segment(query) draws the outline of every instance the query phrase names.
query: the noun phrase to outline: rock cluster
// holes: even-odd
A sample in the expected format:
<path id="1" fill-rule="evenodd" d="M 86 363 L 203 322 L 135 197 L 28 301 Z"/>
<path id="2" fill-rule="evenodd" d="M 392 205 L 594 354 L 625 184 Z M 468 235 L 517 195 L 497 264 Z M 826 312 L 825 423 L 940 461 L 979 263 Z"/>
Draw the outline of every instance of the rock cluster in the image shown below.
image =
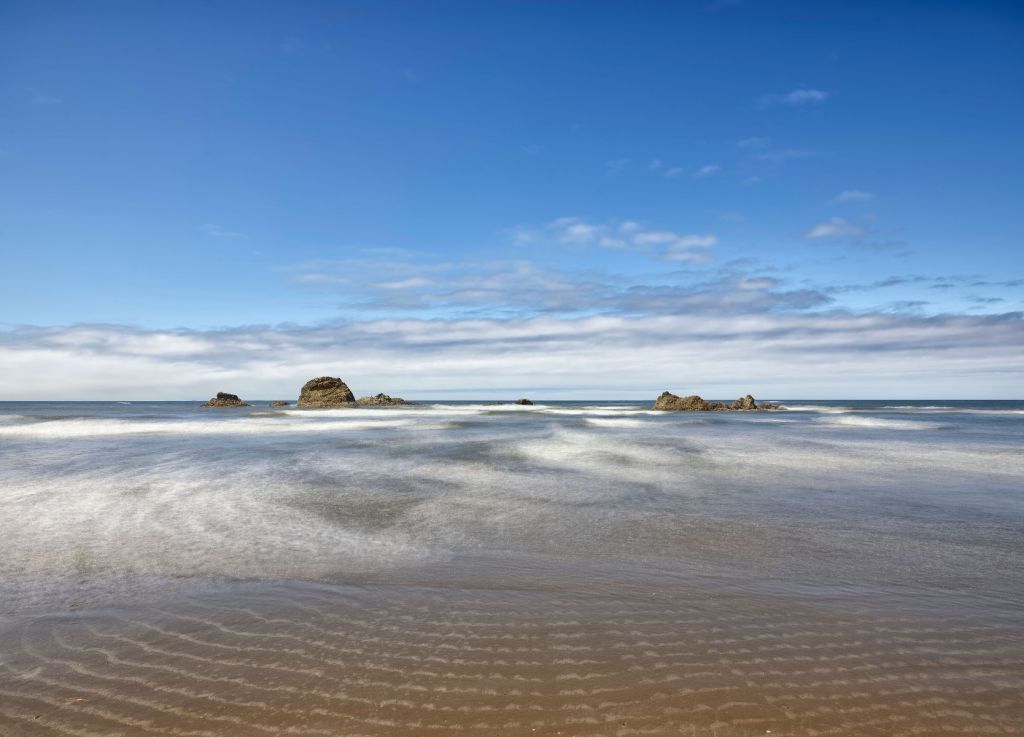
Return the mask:
<path id="1" fill-rule="evenodd" d="M 665 390 L 656 400 L 653 406 L 654 410 L 679 411 L 754 411 L 783 409 L 779 404 L 765 403 L 757 404 L 754 398 L 749 394 L 736 400 L 729 406 L 722 402 L 710 402 L 697 395 L 692 395 L 680 397 Z"/>
<path id="2" fill-rule="evenodd" d="M 364 397 L 357 400 L 357 404 L 363 406 L 389 406 L 406 405 L 412 403 L 398 397 L 392 397 L 383 393 L 378 393 L 377 395 Z"/>
<path id="3" fill-rule="evenodd" d="M 321 376 L 310 380 L 302 386 L 297 404 L 297 407 L 310 408 L 356 407 L 355 397 L 347 385 L 339 378 L 335 377 Z"/>
<path id="4" fill-rule="evenodd" d="M 237 395 L 224 392 L 218 392 L 216 396 L 200 406 L 205 407 L 246 407 L 251 405 L 242 401 Z"/>
<path id="5" fill-rule="evenodd" d="M 290 406 L 290 402 L 278 400 L 277 401 L 273 401 L 268 405 L 271 407 L 285 407 Z"/>
<path id="6" fill-rule="evenodd" d="M 513 402 L 517 405 L 533 405 L 534 402 L 527 398 L 521 398 Z"/>

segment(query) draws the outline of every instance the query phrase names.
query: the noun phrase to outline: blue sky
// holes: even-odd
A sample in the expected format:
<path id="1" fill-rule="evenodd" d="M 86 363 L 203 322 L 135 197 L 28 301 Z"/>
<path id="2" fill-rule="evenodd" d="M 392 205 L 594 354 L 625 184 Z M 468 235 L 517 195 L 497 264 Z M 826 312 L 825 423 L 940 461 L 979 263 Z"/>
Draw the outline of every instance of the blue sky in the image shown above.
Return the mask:
<path id="1" fill-rule="evenodd" d="M 1020 396 L 1024 393 L 1023 254 L 1024 9 L 1012 3 L 709 2 L 384 2 L 274 3 L 2 2 L 0 9 L 0 303 L 0 398 L 195 397 L 221 389 L 285 396 L 310 372 L 339 374 L 369 390 L 428 396 L 485 396 L 524 390 L 548 396 L 639 397 L 668 388 L 726 396 L 748 389 L 778 396 Z"/>

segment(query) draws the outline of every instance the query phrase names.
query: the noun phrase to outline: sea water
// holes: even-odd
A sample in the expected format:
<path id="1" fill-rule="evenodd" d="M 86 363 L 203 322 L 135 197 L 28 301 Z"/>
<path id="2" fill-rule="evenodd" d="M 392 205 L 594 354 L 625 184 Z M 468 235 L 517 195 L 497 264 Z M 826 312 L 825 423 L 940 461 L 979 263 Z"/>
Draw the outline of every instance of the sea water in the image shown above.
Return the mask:
<path id="1" fill-rule="evenodd" d="M 1017 687 L 1024 679 L 1024 403 L 988 401 L 780 401 L 785 411 L 680 413 L 652 411 L 648 402 L 539 402 L 532 406 L 470 402 L 421 403 L 404 407 L 324 410 L 267 407 L 201 409 L 192 402 L 0 403 L 0 613 L 7 659 L 0 690 L 15 699 L 0 723 L 60 731 L 69 724 L 101 734 L 114 723 L 167 734 L 189 727 L 251 735 L 298 719 L 242 673 L 208 699 L 193 660 L 219 651 L 215 664 L 264 637 L 245 670 L 289 662 L 295 672 L 373 668 L 417 647 L 415 658 L 441 657 L 451 679 L 508 678 L 493 694 L 450 702 L 459 729 L 485 723 L 489 729 L 628 733 L 630 726 L 613 723 L 627 711 L 638 731 L 716 728 L 719 734 L 781 732 L 897 733 L 896 728 L 990 724 L 1000 735 L 1022 715 Z M 334 691 L 280 691 L 281 698 L 311 698 L 326 713 L 311 734 L 354 718 L 360 733 L 431 733 L 439 714 L 410 696 L 432 679 L 405 668 L 363 674 L 397 699 L 385 716 L 367 717 L 359 701 L 332 703 Z M 778 677 L 794 683 L 788 698 L 815 706 L 795 721 L 759 695 L 733 715 L 716 695 L 684 709 L 686 689 L 652 707 L 653 696 L 696 671 L 727 691 L 773 671 L 755 658 L 758 642 L 770 644 Z M 902 702 L 891 678 L 928 690 L 924 672 L 935 675 L 934 710 Z M 835 700 L 859 687 L 884 723 L 853 720 Z M 153 699 L 128 699 L 123 687 L 136 679 L 179 709 L 162 721 L 151 713 Z M 938 685 L 969 671 L 974 707 L 960 705 Z M 618 706 L 585 687 L 588 674 L 627 695 Z M 104 707 L 94 714 L 62 703 L 76 687 Z M 637 664 L 664 672 L 650 692 L 628 675 Z M 504 635 L 531 645 L 534 655 L 495 650 Z M 383 642 L 405 632 L 372 658 L 349 638 Z M 809 654 L 832 676 L 802 683 Z M 845 683 L 837 674 L 860 663 L 874 679 Z M 521 708 L 537 717 L 487 721 L 485 715 Z M 205 722 L 199 704 L 220 704 L 222 721 Z M 314 642 L 331 667 L 294 651 Z M 511 697 L 501 695 L 517 678 L 540 679 Z M 455 636 L 460 659 L 436 647 Z M 732 633 L 709 653 L 712 631 Z M 474 652 L 472 635 L 486 632 L 490 639 Z M 889 656 L 910 647 L 904 662 Z"/>

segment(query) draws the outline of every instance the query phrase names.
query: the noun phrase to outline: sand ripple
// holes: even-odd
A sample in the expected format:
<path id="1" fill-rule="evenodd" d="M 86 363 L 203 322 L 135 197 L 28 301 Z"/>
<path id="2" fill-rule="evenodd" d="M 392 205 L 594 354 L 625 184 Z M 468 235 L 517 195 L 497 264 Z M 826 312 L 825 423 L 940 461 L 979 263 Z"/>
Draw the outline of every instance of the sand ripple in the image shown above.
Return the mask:
<path id="1" fill-rule="evenodd" d="M 700 735 L 1021 735 L 1024 722 L 1024 640 L 1012 622 L 973 623 L 938 617 L 857 615 L 760 596 L 655 588 L 633 591 L 628 597 L 399 587 L 334 587 L 282 584 L 202 596 L 164 607 L 49 616 L 6 630 L 0 643 L 0 735 L 175 735 L 197 737 L 231 735 Z"/>

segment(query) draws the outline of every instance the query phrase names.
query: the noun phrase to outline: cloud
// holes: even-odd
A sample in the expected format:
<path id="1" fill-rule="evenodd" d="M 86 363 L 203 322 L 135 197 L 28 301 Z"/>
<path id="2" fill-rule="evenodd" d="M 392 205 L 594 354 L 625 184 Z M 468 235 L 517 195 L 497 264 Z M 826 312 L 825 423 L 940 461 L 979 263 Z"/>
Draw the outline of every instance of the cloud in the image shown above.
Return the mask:
<path id="1" fill-rule="evenodd" d="M 809 239 L 856 237 L 864 235 L 864 229 L 840 217 L 834 217 L 826 222 L 814 226 L 806 231 L 804 236 Z"/>
<path id="2" fill-rule="evenodd" d="M 933 315 L 833 311 L 806 313 L 764 311 L 758 303 L 764 285 L 719 285 L 738 301 L 746 290 L 754 296 L 741 315 L 703 312 L 699 307 L 675 313 L 567 318 L 545 315 L 522 319 L 390 319 L 336 322 L 309 326 L 254 326 L 207 330 L 149 330 L 123 325 L 28 326 L 0 333 L 0 375 L 5 376 L 3 399 L 204 399 L 217 390 L 230 389 L 247 398 L 293 397 L 308 377 L 325 374 L 341 375 L 358 394 L 385 391 L 411 396 L 494 397 L 505 387 L 543 390 L 548 396 L 610 398 L 626 396 L 651 399 L 664 388 L 699 391 L 724 398 L 750 390 L 769 397 L 1016 397 L 1024 374 L 1024 321 L 1020 312 L 991 315 Z M 671 288 L 650 288 L 635 294 L 637 302 L 677 301 Z"/>
<path id="3" fill-rule="evenodd" d="M 811 88 L 800 88 L 784 94 L 772 94 L 766 95 L 761 98 L 761 102 L 762 106 L 784 105 L 795 106 L 801 106 L 811 104 L 818 104 L 827 100 L 833 93 Z"/>
<path id="4" fill-rule="evenodd" d="M 671 167 L 666 171 L 665 176 L 667 178 L 673 178 L 677 177 L 683 173 L 683 169 L 680 167 Z"/>
<path id="5" fill-rule="evenodd" d="M 651 170 L 658 170 L 663 166 L 663 162 L 659 159 L 652 159 L 648 167 Z"/>
<path id="6" fill-rule="evenodd" d="M 199 228 L 205 235 L 214 238 L 228 240 L 246 238 L 245 234 L 229 230 L 215 224 L 208 223 L 203 225 Z"/>
<path id="7" fill-rule="evenodd" d="M 673 231 L 644 229 L 638 222 L 626 220 L 610 224 L 596 224 L 578 217 L 563 217 L 549 223 L 546 230 L 554 234 L 559 242 L 577 245 L 594 245 L 606 248 L 626 249 L 631 248 L 647 249 L 654 248 L 654 255 L 671 260 L 704 263 L 711 261 L 713 256 L 706 250 L 718 241 L 714 235 L 679 234 Z"/>
<path id="8" fill-rule="evenodd" d="M 756 137 L 750 137 L 737 141 L 736 146 L 742 149 L 756 149 L 768 147 L 771 143 L 771 139 L 767 137 Z"/>
<path id="9" fill-rule="evenodd" d="M 844 190 L 831 200 L 834 203 L 861 202 L 873 199 L 873 194 L 865 191 L 857 190 Z"/>
<path id="10" fill-rule="evenodd" d="M 715 164 L 707 164 L 695 171 L 693 175 L 696 178 L 702 178 L 710 176 L 720 171 L 722 166 Z"/>

